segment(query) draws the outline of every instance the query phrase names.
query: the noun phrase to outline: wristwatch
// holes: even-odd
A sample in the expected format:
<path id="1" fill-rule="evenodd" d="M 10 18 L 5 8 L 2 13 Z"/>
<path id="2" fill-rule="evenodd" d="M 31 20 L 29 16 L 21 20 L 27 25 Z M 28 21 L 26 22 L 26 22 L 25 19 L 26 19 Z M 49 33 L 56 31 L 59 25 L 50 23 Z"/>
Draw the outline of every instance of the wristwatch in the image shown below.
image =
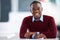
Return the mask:
<path id="1" fill-rule="evenodd" d="M 35 35 L 33 33 L 31 36 L 32 39 L 35 39 Z M 40 32 L 36 32 L 36 35 L 39 36 L 40 34 Z"/>

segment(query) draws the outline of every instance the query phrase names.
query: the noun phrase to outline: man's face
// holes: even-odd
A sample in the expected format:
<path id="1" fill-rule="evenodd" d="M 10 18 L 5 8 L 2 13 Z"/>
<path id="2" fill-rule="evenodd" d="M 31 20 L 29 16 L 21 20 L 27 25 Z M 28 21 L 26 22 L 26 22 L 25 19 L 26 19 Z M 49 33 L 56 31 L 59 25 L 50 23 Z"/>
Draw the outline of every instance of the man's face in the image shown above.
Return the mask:
<path id="1" fill-rule="evenodd" d="M 41 10 L 42 12 L 41 8 L 42 9 L 40 4 L 38 3 L 34 3 L 31 8 L 31 11 L 34 17 L 36 18 L 40 18 L 41 14 Z"/>

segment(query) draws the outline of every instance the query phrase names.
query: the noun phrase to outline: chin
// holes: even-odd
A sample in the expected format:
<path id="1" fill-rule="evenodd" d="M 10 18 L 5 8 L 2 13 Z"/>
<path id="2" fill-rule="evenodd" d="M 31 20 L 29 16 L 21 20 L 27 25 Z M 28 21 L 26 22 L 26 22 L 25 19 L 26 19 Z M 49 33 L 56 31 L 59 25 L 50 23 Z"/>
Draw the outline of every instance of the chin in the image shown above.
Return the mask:
<path id="1" fill-rule="evenodd" d="M 34 17 L 37 18 L 41 18 L 39 17 Z"/>

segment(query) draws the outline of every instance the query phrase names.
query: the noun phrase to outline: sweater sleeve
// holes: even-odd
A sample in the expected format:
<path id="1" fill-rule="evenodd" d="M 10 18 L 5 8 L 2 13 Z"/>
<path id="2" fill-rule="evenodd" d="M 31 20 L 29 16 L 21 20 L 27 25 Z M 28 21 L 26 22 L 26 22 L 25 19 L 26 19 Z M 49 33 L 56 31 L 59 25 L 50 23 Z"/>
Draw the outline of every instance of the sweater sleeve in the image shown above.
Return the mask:
<path id="1" fill-rule="evenodd" d="M 48 26 L 49 24 L 48 28 L 49 27 L 47 31 L 43 32 L 46 36 L 48 38 L 56 38 L 57 34 L 57 28 L 53 18 L 51 17 L 49 20 Z"/>
<path id="2" fill-rule="evenodd" d="M 25 17 L 24 19 L 21 26 L 19 35 L 21 39 L 22 38 L 26 38 L 24 36 L 27 31 L 27 22 Z"/>

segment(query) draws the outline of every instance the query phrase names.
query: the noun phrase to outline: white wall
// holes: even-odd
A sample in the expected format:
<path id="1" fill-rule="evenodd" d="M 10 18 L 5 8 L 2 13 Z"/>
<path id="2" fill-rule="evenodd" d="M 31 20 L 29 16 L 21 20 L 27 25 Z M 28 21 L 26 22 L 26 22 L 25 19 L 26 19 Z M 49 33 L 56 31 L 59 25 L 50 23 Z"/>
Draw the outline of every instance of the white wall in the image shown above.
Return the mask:
<path id="1" fill-rule="evenodd" d="M 10 38 L 16 36 L 16 33 L 18 37 L 19 35 L 19 33 L 22 21 L 24 17 L 31 15 L 31 13 L 29 12 L 10 12 L 9 15 L 9 21 L 7 22 L 0 22 L 0 38 L 1 36 Z"/>

